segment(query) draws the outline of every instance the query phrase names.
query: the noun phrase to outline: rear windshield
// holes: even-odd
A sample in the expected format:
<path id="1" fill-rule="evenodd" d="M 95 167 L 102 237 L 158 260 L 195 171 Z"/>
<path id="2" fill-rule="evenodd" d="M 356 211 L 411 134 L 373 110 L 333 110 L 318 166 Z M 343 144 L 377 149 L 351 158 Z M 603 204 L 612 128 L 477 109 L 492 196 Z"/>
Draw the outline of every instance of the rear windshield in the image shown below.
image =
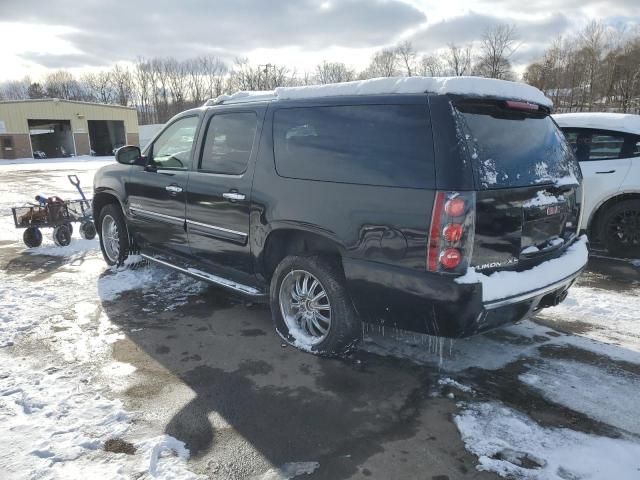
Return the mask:
<path id="1" fill-rule="evenodd" d="M 580 177 L 580 170 L 573 153 L 564 136 L 551 119 L 546 111 L 526 111 L 507 108 L 506 102 L 498 101 L 457 101 L 454 108 L 460 135 L 463 139 L 471 157 L 476 183 L 480 189 L 488 189 L 518 187 L 547 183 L 567 184 L 577 182 Z"/>

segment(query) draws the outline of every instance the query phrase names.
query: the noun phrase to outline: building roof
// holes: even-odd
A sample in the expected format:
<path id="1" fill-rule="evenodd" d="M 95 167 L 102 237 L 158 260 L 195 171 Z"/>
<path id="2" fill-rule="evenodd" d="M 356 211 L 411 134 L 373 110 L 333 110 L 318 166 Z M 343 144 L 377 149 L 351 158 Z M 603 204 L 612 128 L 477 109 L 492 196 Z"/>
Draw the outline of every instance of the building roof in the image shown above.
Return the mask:
<path id="1" fill-rule="evenodd" d="M 107 104 L 94 102 L 82 101 L 70 100 L 54 98 L 45 98 L 41 99 L 35 99 L 13 100 L 4 100 L 0 101 L 0 104 L 25 103 L 35 103 L 39 102 L 50 103 L 66 103 L 86 105 L 97 107 L 118 108 L 132 110 L 136 110 L 135 107 L 124 106 L 113 104 Z"/>
<path id="2" fill-rule="evenodd" d="M 552 103 L 541 91 L 534 87 L 523 83 L 494 79 L 475 77 L 389 77 L 341 83 L 294 87 L 279 87 L 272 91 L 240 91 L 230 95 L 222 95 L 207 102 L 207 106 L 219 104 L 240 103 L 280 100 L 292 100 L 327 97 L 384 94 L 415 94 L 419 93 L 452 94 L 457 94 L 482 97 L 493 97 L 525 101 L 551 107 Z"/>

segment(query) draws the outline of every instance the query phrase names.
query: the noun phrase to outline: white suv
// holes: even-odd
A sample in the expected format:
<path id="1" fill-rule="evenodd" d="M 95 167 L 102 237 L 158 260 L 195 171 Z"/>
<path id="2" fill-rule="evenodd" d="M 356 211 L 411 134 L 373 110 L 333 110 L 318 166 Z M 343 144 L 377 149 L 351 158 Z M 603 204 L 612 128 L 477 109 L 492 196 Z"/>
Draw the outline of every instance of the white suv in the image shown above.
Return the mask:
<path id="1" fill-rule="evenodd" d="M 552 115 L 554 119 L 562 129 L 575 152 L 583 173 L 584 204 L 580 229 L 587 231 L 591 239 L 601 243 L 613 255 L 624 257 L 640 257 L 640 115 L 608 113 L 568 113 Z"/>

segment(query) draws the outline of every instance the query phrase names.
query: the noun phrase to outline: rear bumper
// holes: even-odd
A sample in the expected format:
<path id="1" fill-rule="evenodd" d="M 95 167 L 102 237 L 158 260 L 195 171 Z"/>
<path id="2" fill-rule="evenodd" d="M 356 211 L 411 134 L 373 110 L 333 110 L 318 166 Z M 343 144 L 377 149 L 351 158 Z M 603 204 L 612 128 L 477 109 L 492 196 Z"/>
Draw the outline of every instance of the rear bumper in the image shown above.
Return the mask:
<path id="1" fill-rule="evenodd" d="M 452 338 L 466 337 L 526 318 L 539 309 L 556 305 L 565 298 L 568 290 L 585 267 L 586 261 L 572 272 L 541 287 L 502 298 L 483 300 L 483 283 L 458 283 L 451 277 L 425 272 L 420 272 L 362 260 L 342 259 L 348 284 L 355 306 L 363 320 L 370 323 Z M 563 256 L 551 261 L 561 261 Z"/>

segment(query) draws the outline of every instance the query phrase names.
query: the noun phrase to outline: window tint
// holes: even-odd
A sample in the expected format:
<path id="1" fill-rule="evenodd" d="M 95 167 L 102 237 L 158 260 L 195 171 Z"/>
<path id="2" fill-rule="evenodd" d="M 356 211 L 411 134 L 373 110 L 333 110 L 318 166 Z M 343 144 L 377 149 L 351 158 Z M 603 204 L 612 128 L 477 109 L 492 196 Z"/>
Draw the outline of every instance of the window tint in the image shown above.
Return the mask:
<path id="1" fill-rule="evenodd" d="M 277 110 L 274 115 L 274 150 L 278 174 L 285 177 L 349 183 L 420 188 L 425 188 L 434 185 L 433 149 L 427 105 L 358 105 L 352 106 L 308 107 Z"/>
<path id="2" fill-rule="evenodd" d="M 625 135 L 621 133 L 619 134 L 589 130 L 575 129 L 577 130 L 565 130 L 565 135 L 579 161 L 602 160 L 623 158 L 630 155 L 625 153 L 624 149 L 625 141 Z"/>
<path id="3" fill-rule="evenodd" d="M 246 113 L 234 113 L 218 114 L 212 117 L 207 128 L 206 138 L 199 169 L 212 172 L 226 174 L 241 174 L 245 172 L 249 160 L 256 131 L 257 123 L 256 115 L 252 112 Z"/>
<path id="4" fill-rule="evenodd" d="M 488 100 L 463 100 L 456 103 L 456 116 L 460 137 L 465 139 L 469 150 L 477 184 L 480 188 L 485 189 L 520 187 L 545 183 L 551 183 L 564 178 L 580 178 L 579 166 L 563 134 L 556 126 L 549 115 L 543 111 L 529 112 L 510 109 L 503 102 Z"/>
<path id="5" fill-rule="evenodd" d="M 190 164 L 191 152 L 193 147 L 195 134 L 199 120 L 197 116 L 181 118 L 173 123 L 165 129 L 153 144 L 152 151 L 152 162 L 158 168 L 188 169 Z"/>

